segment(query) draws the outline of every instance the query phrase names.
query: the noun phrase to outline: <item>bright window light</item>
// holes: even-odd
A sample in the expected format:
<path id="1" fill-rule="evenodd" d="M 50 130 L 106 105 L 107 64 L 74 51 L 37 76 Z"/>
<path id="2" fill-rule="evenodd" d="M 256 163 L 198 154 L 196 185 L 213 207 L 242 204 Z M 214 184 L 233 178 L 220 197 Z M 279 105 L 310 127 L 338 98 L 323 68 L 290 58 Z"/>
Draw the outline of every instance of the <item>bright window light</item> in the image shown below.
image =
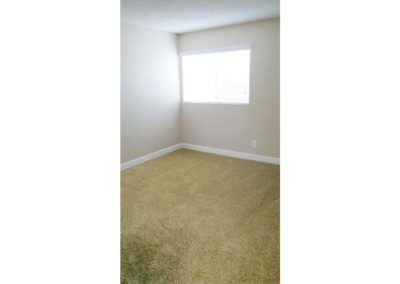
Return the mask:
<path id="1" fill-rule="evenodd" d="M 249 84 L 250 62 L 250 49 L 244 49 L 242 50 L 229 51 L 210 53 L 206 53 L 186 55 L 182 55 L 182 60 L 183 102 L 204 103 L 249 104 Z"/>

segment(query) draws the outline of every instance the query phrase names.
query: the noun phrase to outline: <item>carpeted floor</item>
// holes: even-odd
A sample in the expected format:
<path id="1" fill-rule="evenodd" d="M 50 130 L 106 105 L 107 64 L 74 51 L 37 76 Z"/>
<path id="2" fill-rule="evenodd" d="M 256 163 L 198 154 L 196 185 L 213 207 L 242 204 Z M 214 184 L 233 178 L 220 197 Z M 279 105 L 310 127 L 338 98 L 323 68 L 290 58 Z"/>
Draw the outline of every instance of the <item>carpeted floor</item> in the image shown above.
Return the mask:
<path id="1" fill-rule="evenodd" d="M 279 283 L 280 260 L 279 253 L 279 166 L 263 163 L 208 154 L 182 149 L 122 172 L 121 185 L 121 283 Z"/>

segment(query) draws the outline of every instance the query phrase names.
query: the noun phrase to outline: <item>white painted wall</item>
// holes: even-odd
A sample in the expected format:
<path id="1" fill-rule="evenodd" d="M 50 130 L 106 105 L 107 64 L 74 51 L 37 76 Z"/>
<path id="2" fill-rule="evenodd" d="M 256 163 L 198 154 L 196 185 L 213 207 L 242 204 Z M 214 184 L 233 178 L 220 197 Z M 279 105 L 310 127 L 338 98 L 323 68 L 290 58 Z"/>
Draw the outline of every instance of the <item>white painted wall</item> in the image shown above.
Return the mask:
<path id="1" fill-rule="evenodd" d="M 280 148 L 279 91 L 280 84 L 279 47 L 279 18 L 257 22 L 184 34 L 179 36 L 179 52 L 185 52 L 208 49 L 215 49 L 249 44 L 253 46 L 251 58 L 250 83 L 250 105 L 230 105 L 182 103 L 182 142 L 199 145 L 275 157 L 279 157 Z M 251 140 L 257 140 L 257 148 L 251 148 Z"/>
<path id="2" fill-rule="evenodd" d="M 121 162 L 125 162 L 162 149 L 180 142 L 180 100 L 179 77 L 179 58 L 177 52 L 177 35 L 122 23 L 121 28 Z"/>

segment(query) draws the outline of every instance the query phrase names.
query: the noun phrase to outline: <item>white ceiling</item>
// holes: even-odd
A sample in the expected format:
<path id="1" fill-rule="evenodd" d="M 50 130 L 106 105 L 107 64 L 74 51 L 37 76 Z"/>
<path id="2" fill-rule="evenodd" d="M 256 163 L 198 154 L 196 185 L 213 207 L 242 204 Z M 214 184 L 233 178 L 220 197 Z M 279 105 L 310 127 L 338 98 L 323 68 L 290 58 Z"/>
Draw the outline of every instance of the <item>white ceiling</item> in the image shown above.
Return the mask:
<path id="1" fill-rule="evenodd" d="M 223 26 L 277 17 L 279 16 L 279 0 L 121 0 L 121 21 L 174 33 L 182 33 Z"/>

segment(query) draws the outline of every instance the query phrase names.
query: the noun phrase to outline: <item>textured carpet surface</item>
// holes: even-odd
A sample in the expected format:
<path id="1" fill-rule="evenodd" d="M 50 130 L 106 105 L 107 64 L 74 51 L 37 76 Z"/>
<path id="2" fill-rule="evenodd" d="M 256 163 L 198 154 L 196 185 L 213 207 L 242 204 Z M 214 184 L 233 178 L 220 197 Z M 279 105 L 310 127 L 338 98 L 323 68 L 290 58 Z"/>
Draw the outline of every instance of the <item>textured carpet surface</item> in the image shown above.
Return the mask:
<path id="1" fill-rule="evenodd" d="M 182 149 L 167 155 L 121 172 L 121 283 L 279 283 L 280 260 L 279 255 L 279 166 L 263 163 L 208 154 Z"/>

